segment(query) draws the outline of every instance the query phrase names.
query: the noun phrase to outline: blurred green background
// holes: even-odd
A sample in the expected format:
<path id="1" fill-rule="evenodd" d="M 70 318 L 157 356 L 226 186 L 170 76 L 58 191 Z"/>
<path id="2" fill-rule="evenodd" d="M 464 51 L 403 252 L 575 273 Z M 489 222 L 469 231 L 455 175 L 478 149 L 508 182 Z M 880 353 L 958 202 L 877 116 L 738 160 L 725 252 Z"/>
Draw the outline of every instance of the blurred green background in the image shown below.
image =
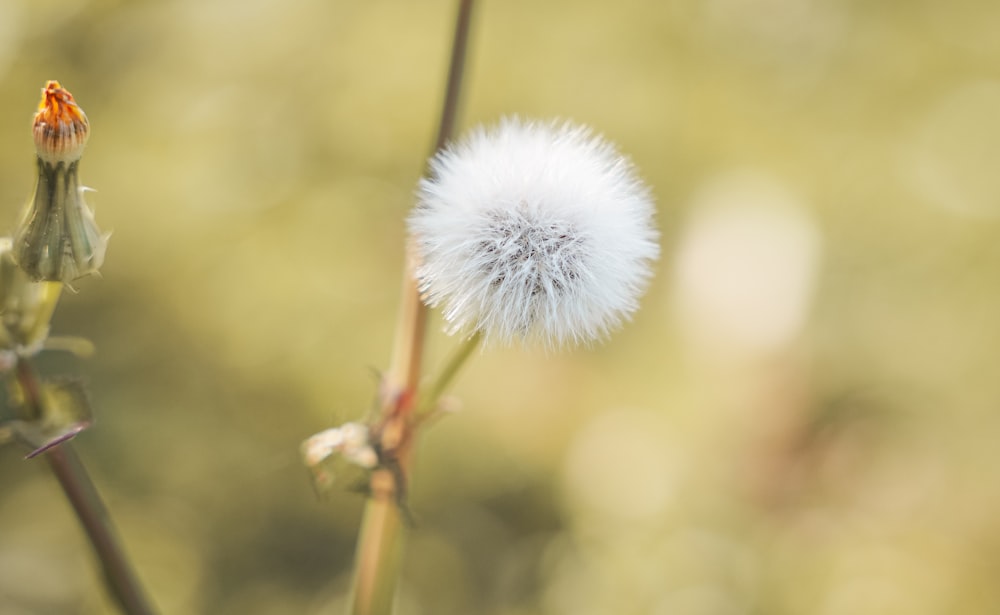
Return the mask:
<path id="1" fill-rule="evenodd" d="M 603 346 L 556 353 L 527 349 L 489 349 L 476 358 L 454 389 L 463 409 L 424 434 L 411 495 L 419 525 L 407 544 L 399 612 L 403 614 L 770 614 L 994 613 L 1000 601 L 1000 413 L 1000 79 L 1000 4 L 988 1 L 698 0 L 596 2 L 506 0 L 482 3 L 476 16 L 462 123 L 466 127 L 511 113 L 589 123 L 628 152 L 657 195 L 663 252 L 655 281 L 635 319 Z M 33 186 L 32 114 L 46 79 L 59 79 L 88 113 L 93 133 L 80 170 L 101 227 L 114 230 L 102 278 L 83 279 L 57 310 L 53 333 L 87 335 L 99 349 L 91 361 L 43 358 L 46 373 L 85 375 L 99 422 L 76 440 L 158 605 L 164 613 L 341 613 L 345 602 L 362 499 L 339 489 L 318 499 L 297 454 L 304 437 L 366 413 L 374 397 L 373 367 L 385 367 L 396 317 L 405 215 L 436 128 L 455 2 L 275 0 L 2 0 L 0 9 L 0 203 L 10 229 Z M 11 445 L 0 450 L 0 611 L 6 614 L 110 612 L 87 546 L 46 466 Z M 428 366 L 439 365 L 453 344 L 433 321 Z"/>

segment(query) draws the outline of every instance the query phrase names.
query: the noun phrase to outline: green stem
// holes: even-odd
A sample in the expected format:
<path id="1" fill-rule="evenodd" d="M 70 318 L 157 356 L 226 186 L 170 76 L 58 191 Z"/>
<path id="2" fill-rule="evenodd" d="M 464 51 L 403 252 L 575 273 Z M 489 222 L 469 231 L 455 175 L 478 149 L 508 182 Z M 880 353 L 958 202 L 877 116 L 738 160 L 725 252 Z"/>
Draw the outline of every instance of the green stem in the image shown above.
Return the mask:
<path id="1" fill-rule="evenodd" d="M 367 502 L 357 548 L 351 612 L 355 615 L 387 615 L 391 613 L 395 596 L 402 545 L 405 535 L 400 506 L 406 484 L 397 484 L 398 480 L 409 481 L 412 467 L 414 398 L 420 377 L 426 315 L 413 274 L 413 264 L 408 254 L 404 270 L 402 301 L 392 360 L 383 383 L 379 437 L 383 452 L 391 451 L 396 465 L 395 472 L 383 468 L 372 473 L 371 496 Z M 459 0 L 448 78 L 434 150 L 438 151 L 453 137 L 457 116 L 474 0 Z"/>
<path id="2" fill-rule="evenodd" d="M 106 507 L 82 462 L 77 455 L 71 443 L 66 441 L 48 450 L 44 455 L 85 531 L 101 564 L 107 587 L 123 613 L 127 615 L 150 615 L 155 613 L 128 559 Z M 18 361 L 16 373 L 26 406 L 33 415 L 42 416 L 40 381 L 26 358 Z"/>
<path id="3" fill-rule="evenodd" d="M 426 389 L 427 393 L 422 393 L 418 411 L 421 417 L 433 412 L 440 398 L 468 359 L 479 345 L 482 339 L 482 331 L 476 331 L 473 335 L 463 341 L 433 382 Z"/>
<path id="4" fill-rule="evenodd" d="M 403 522 L 400 508 L 391 493 L 379 496 L 375 492 L 366 502 L 355 565 L 355 580 L 352 611 L 352 615 L 388 614 L 392 612 L 403 541 Z M 377 470 L 371 484 L 381 483 L 391 488 L 393 478 L 387 470 Z"/>

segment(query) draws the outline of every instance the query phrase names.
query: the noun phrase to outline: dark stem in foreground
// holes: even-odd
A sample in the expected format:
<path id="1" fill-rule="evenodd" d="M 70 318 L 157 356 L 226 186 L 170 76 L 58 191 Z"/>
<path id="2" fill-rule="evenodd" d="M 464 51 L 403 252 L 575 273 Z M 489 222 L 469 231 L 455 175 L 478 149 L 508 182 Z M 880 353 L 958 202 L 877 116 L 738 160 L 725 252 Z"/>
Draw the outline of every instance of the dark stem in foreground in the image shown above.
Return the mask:
<path id="1" fill-rule="evenodd" d="M 107 509 L 88 473 L 72 446 L 71 442 L 67 441 L 49 449 L 44 455 L 85 531 L 101 564 L 106 584 L 124 614 L 131 615 L 151 615 L 155 613 L 127 557 Z M 29 412 L 40 417 L 42 403 L 39 380 L 28 360 L 23 358 L 17 362 L 17 379 Z"/>
<path id="2" fill-rule="evenodd" d="M 473 0 L 460 0 L 450 61 L 448 78 L 438 131 L 433 153 L 443 148 L 453 136 L 457 117 L 465 66 L 473 5 Z"/>

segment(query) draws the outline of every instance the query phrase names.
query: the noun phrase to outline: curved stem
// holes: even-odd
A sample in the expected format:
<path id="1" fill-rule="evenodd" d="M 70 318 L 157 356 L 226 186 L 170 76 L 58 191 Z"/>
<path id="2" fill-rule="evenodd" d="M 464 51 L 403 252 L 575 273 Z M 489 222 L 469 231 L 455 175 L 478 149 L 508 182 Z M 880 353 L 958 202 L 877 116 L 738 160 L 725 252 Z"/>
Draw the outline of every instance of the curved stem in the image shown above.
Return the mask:
<path id="1" fill-rule="evenodd" d="M 107 510 L 85 467 L 69 441 L 49 450 L 45 455 L 53 472 L 74 509 L 101 563 L 105 580 L 113 596 L 124 613 L 131 615 L 150 615 L 155 613 L 129 561 Z"/>
<path id="2" fill-rule="evenodd" d="M 377 431 L 378 444 L 383 451 L 391 451 L 395 469 L 383 468 L 372 473 L 371 496 L 367 502 L 356 554 L 352 613 L 356 615 L 386 615 L 392 612 L 404 532 L 401 506 L 412 467 L 413 420 L 414 402 L 420 378 L 427 315 L 415 280 L 411 255 L 407 253 L 404 265 L 403 294 L 392 359 L 381 388 L 381 414 Z M 451 53 L 448 78 L 434 150 L 441 148 L 453 137 L 457 116 L 473 6 L 473 0 L 460 0 Z"/>

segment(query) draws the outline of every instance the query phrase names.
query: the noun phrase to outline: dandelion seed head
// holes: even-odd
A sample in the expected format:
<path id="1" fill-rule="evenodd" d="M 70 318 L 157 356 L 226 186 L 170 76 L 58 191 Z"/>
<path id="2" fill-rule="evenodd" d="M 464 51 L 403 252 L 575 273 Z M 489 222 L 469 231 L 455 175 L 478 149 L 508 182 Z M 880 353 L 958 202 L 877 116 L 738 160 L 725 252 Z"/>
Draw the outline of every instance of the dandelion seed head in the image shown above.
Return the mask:
<path id="1" fill-rule="evenodd" d="M 587 342 L 603 338 L 636 311 L 639 298 L 647 286 L 658 251 L 652 196 L 629 162 L 610 143 L 578 125 L 522 121 L 514 117 L 491 129 L 477 129 L 471 136 L 438 154 L 432 161 L 430 177 L 419 184 L 417 205 L 408 222 L 418 260 L 416 273 L 421 291 L 429 305 L 442 307 L 450 333 L 483 332 L 489 341 L 539 340 L 548 345 Z"/>

